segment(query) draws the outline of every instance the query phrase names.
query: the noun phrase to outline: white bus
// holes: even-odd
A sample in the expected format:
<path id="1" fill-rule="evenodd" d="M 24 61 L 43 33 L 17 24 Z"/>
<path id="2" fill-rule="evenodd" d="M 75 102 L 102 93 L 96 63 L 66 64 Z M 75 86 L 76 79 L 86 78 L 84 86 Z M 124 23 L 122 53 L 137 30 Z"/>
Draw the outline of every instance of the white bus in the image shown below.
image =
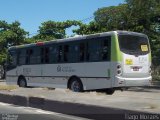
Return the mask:
<path id="1" fill-rule="evenodd" d="M 40 42 L 36 43 L 17 46 L 10 47 L 8 51 L 8 62 L 6 76 L 6 82 L 9 84 L 16 84 L 21 87 L 34 86 L 40 87 L 63 88 L 68 88 L 75 92 L 79 92 L 85 90 L 97 90 L 101 89 L 105 90 L 109 94 L 113 94 L 114 90 L 118 88 L 122 88 L 134 86 L 146 86 L 150 85 L 152 77 L 151 76 L 151 52 L 148 37 L 145 35 L 140 33 L 124 31 L 113 31 L 109 32 L 70 38 L 50 41 L 48 42 Z"/>

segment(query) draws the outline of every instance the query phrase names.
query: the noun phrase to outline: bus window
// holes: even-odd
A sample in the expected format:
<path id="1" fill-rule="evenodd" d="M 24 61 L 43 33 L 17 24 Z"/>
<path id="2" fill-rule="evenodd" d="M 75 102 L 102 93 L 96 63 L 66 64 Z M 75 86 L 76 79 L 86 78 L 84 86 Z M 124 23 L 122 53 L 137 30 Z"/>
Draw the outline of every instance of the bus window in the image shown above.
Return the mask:
<path id="1" fill-rule="evenodd" d="M 100 52 L 101 44 L 99 38 L 95 39 L 94 40 L 93 38 L 89 40 L 87 44 L 87 48 L 86 53 L 87 54 L 86 59 L 87 61 L 96 62 L 94 61 L 99 61 Z"/>
<path id="2" fill-rule="evenodd" d="M 30 49 L 26 51 L 28 51 L 28 57 L 29 61 L 28 64 L 36 64 L 37 62 L 37 57 L 35 53 L 36 50 L 34 49 Z"/>
<path id="3" fill-rule="evenodd" d="M 86 61 L 89 61 L 90 54 L 89 53 L 89 46 L 87 41 L 86 46 Z"/>
<path id="4" fill-rule="evenodd" d="M 148 54 L 150 50 L 149 49 L 149 43 L 147 37 L 140 36 L 130 35 L 119 35 L 118 38 L 119 38 L 119 42 L 120 50 L 124 53 L 132 55 L 143 55 Z"/>
<path id="5" fill-rule="evenodd" d="M 49 63 L 49 47 L 45 47 L 45 63 Z"/>
<path id="6" fill-rule="evenodd" d="M 20 49 L 22 50 L 19 50 L 18 54 L 18 58 L 17 61 L 18 65 L 24 65 L 25 63 L 25 59 L 26 55 L 24 54 L 26 54 L 24 49 Z"/>
<path id="7" fill-rule="evenodd" d="M 34 64 L 40 64 L 41 62 L 41 49 L 38 47 L 36 47 L 33 49 L 34 51 L 33 55 L 34 61 L 33 60 Z"/>
<path id="8" fill-rule="evenodd" d="M 62 47 L 61 44 L 58 48 L 58 62 L 62 62 Z"/>
<path id="9" fill-rule="evenodd" d="M 57 57 L 57 48 L 55 46 L 51 46 L 49 49 L 49 57 L 50 55 L 49 59 L 50 61 L 48 62 L 52 63 L 56 63 Z"/>
<path id="10" fill-rule="evenodd" d="M 41 48 L 40 57 L 41 55 L 41 63 L 44 63 L 44 48 Z"/>
<path id="11" fill-rule="evenodd" d="M 110 38 L 109 36 L 106 40 L 106 37 L 103 41 L 102 39 L 102 48 L 101 53 L 102 51 L 101 56 L 102 54 L 101 58 L 102 57 L 101 59 L 107 61 L 105 60 L 109 61 L 110 59 L 110 50 L 111 52 L 110 48 L 111 49 L 110 45 L 111 47 L 110 43 L 111 45 L 111 40 L 108 38 Z"/>
<path id="12" fill-rule="evenodd" d="M 69 47 L 68 45 L 64 45 L 64 62 L 68 62 L 68 59 Z"/>
<path id="13" fill-rule="evenodd" d="M 70 43 L 69 42 L 69 47 L 68 58 L 68 62 L 73 63 L 79 62 L 79 46 L 78 41 L 74 41 Z"/>
<path id="14" fill-rule="evenodd" d="M 84 61 L 85 57 L 85 44 L 84 43 L 80 43 L 79 48 L 79 53 L 80 61 Z"/>
<path id="15" fill-rule="evenodd" d="M 29 50 L 26 50 L 26 58 L 25 63 L 27 64 L 31 63 L 29 61 Z"/>
<path id="16" fill-rule="evenodd" d="M 16 51 L 9 51 L 8 58 L 8 66 L 12 67 L 17 65 L 17 55 Z"/>
<path id="17" fill-rule="evenodd" d="M 94 62 L 101 60 L 100 59 L 100 47 L 101 49 L 100 39 L 99 38 L 97 39 L 90 39 L 88 43 L 89 47 L 88 45 L 89 48 L 88 49 L 89 56 L 88 57 L 89 61 Z"/>

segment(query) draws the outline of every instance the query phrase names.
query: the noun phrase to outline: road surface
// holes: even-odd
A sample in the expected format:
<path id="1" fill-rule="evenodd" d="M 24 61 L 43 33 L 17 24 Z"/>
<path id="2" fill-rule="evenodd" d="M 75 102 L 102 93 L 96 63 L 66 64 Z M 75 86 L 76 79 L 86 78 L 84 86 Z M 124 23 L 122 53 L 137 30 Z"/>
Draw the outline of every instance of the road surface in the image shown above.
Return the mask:
<path id="1" fill-rule="evenodd" d="M 0 101 L 0 120 L 89 120 L 87 119 L 78 117 L 67 115 L 62 114 L 53 112 L 46 111 L 39 109 L 37 109 L 29 107 L 24 107 L 12 105 L 4 103 L 1 103 Z"/>

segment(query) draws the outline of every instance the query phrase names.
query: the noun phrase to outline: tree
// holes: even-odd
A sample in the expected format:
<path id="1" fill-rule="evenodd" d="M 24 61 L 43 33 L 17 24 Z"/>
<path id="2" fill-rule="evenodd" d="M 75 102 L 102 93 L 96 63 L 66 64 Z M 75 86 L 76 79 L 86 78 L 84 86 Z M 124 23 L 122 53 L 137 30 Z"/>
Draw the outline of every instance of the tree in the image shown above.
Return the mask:
<path id="1" fill-rule="evenodd" d="M 116 29 L 122 30 L 126 28 L 127 26 L 128 15 L 127 4 L 122 4 L 118 6 L 113 6 L 101 8 L 97 10 L 94 14 L 95 18 L 95 21 L 100 25 L 101 29 L 104 29 L 101 31 L 109 31 L 118 30 Z"/>
<path id="2" fill-rule="evenodd" d="M 92 34 L 99 32 L 104 28 L 101 29 L 100 25 L 99 25 L 94 21 L 90 22 L 88 25 L 84 24 L 80 24 L 79 27 L 80 25 L 79 29 L 77 29 L 73 30 L 73 33 L 75 33 L 79 35 Z"/>
<path id="3" fill-rule="evenodd" d="M 128 13 L 127 8 L 127 4 L 122 4 L 118 6 L 113 6 L 101 8 L 96 11 L 95 10 L 94 17 L 94 21 L 91 21 L 88 25 L 84 24 L 81 24 L 79 29 L 73 31 L 78 34 L 88 34 L 102 32 L 117 30 L 122 30 L 126 28 L 127 27 Z"/>
<path id="4" fill-rule="evenodd" d="M 157 64 L 159 60 L 158 59 L 160 58 L 159 53 L 160 45 L 159 47 L 160 41 L 160 19 L 159 21 L 160 15 L 159 16 L 160 10 L 160 1 L 158 0 L 126 0 L 127 4 L 128 4 L 128 8 L 131 12 L 131 21 L 134 17 L 135 20 L 134 21 L 135 25 L 130 29 L 133 31 L 142 32 L 148 35 L 148 36 L 150 40 L 152 52 L 152 56 L 157 59 L 157 62 L 152 63 L 155 64 Z M 160 62 L 159 63 L 160 65 Z"/>
<path id="5" fill-rule="evenodd" d="M 3 63 L 3 62 L 6 58 L 6 54 L 7 50 L 6 49 L 10 46 L 15 45 L 19 45 L 24 43 L 27 33 L 28 34 L 25 30 L 20 27 L 20 23 L 18 21 L 12 22 L 14 23 L 9 24 L 5 21 L 0 21 L 0 64 Z"/>
<path id="6" fill-rule="evenodd" d="M 72 21 L 68 20 L 64 22 L 61 22 L 49 21 L 42 23 L 42 24 L 39 28 L 38 33 L 39 31 L 39 34 L 33 37 L 35 39 L 39 41 L 39 40 L 42 41 L 57 39 L 61 39 L 65 37 L 66 35 L 66 28 L 68 28 L 74 25 L 75 26 L 79 25 L 82 23 L 78 21 Z"/>

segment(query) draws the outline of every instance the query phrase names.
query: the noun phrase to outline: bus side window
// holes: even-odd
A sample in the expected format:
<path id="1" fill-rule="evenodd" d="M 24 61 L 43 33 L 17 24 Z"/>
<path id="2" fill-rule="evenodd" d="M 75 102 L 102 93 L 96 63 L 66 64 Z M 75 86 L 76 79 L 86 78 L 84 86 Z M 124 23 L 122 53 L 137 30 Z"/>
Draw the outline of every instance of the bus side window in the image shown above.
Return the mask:
<path id="1" fill-rule="evenodd" d="M 68 59 L 69 47 L 68 45 L 64 45 L 64 62 L 68 62 Z"/>
<path id="2" fill-rule="evenodd" d="M 52 63 L 56 63 L 57 61 L 57 49 L 55 45 L 53 47 L 52 45 L 49 49 L 49 62 Z"/>
<path id="3" fill-rule="evenodd" d="M 41 63 L 44 63 L 44 48 L 41 48 L 40 57 L 41 55 Z"/>
<path id="4" fill-rule="evenodd" d="M 22 49 L 18 51 L 18 55 L 17 58 L 18 56 L 17 63 L 19 65 L 24 65 L 25 63 L 26 51 L 23 49 Z"/>
<path id="5" fill-rule="evenodd" d="M 100 43 L 100 42 L 99 38 L 93 38 L 95 39 L 92 38 L 91 40 L 90 38 L 86 44 L 86 61 L 95 62 L 101 60 L 99 58 L 100 54 L 100 50 L 99 52 L 101 46 Z"/>
<path id="6" fill-rule="evenodd" d="M 49 47 L 45 47 L 45 63 L 49 63 Z"/>
<path id="7" fill-rule="evenodd" d="M 102 39 L 102 57 L 101 55 L 102 59 L 102 60 L 106 60 L 109 61 L 110 59 L 110 53 L 111 49 L 110 51 L 111 47 L 111 44 L 110 46 L 111 40 L 109 38 L 111 37 L 107 37 L 107 40 L 106 37 L 103 41 Z"/>
<path id="8" fill-rule="evenodd" d="M 26 50 L 26 58 L 25 63 L 28 64 L 29 64 L 29 50 Z"/>
<path id="9" fill-rule="evenodd" d="M 89 43 L 87 41 L 86 46 L 86 61 L 89 61 L 90 56 L 89 51 Z"/>
<path id="10" fill-rule="evenodd" d="M 29 49 L 27 50 L 26 51 L 26 64 L 33 64 L 34 62 L 34 54 L 32 53 L 34 53 L 33 49 Z"/>
<path id="11" fill-rule="evenodd" d="M 70 43 L 69 47 L 68 58 L 68 62 L 73 63 L 79 62 L 79 45 L 77 41 L 74 41 Z"/>
<path id="12" fill-rule="evenodd" d="M 40 48 L 36 46 L 33 50 L 34 50 L 34 52 L 32 56 L 32 63 L 35 64 L 40 64 L 41 62 L 41 48 Z"/>
<path id="13" fill-rule="evenodd" d="M 62 62 L 62 46 L 61 44 L 58 48 L 58 62 Z"/>
<path id="14" fill-rule="evenodd" d="M 8 57 L 8 62 L 9 66 L 11 66 L 12 67 L 17 65 L 17 55 L 16 51 L 10 51 Z"/>
<path id="15" fill-rule="evenodd" d="M 84 43 L 80 43 L 79 48 L 79 55 L 80 61 L 84 61 L 85 57 L 85 44 Z"/>

